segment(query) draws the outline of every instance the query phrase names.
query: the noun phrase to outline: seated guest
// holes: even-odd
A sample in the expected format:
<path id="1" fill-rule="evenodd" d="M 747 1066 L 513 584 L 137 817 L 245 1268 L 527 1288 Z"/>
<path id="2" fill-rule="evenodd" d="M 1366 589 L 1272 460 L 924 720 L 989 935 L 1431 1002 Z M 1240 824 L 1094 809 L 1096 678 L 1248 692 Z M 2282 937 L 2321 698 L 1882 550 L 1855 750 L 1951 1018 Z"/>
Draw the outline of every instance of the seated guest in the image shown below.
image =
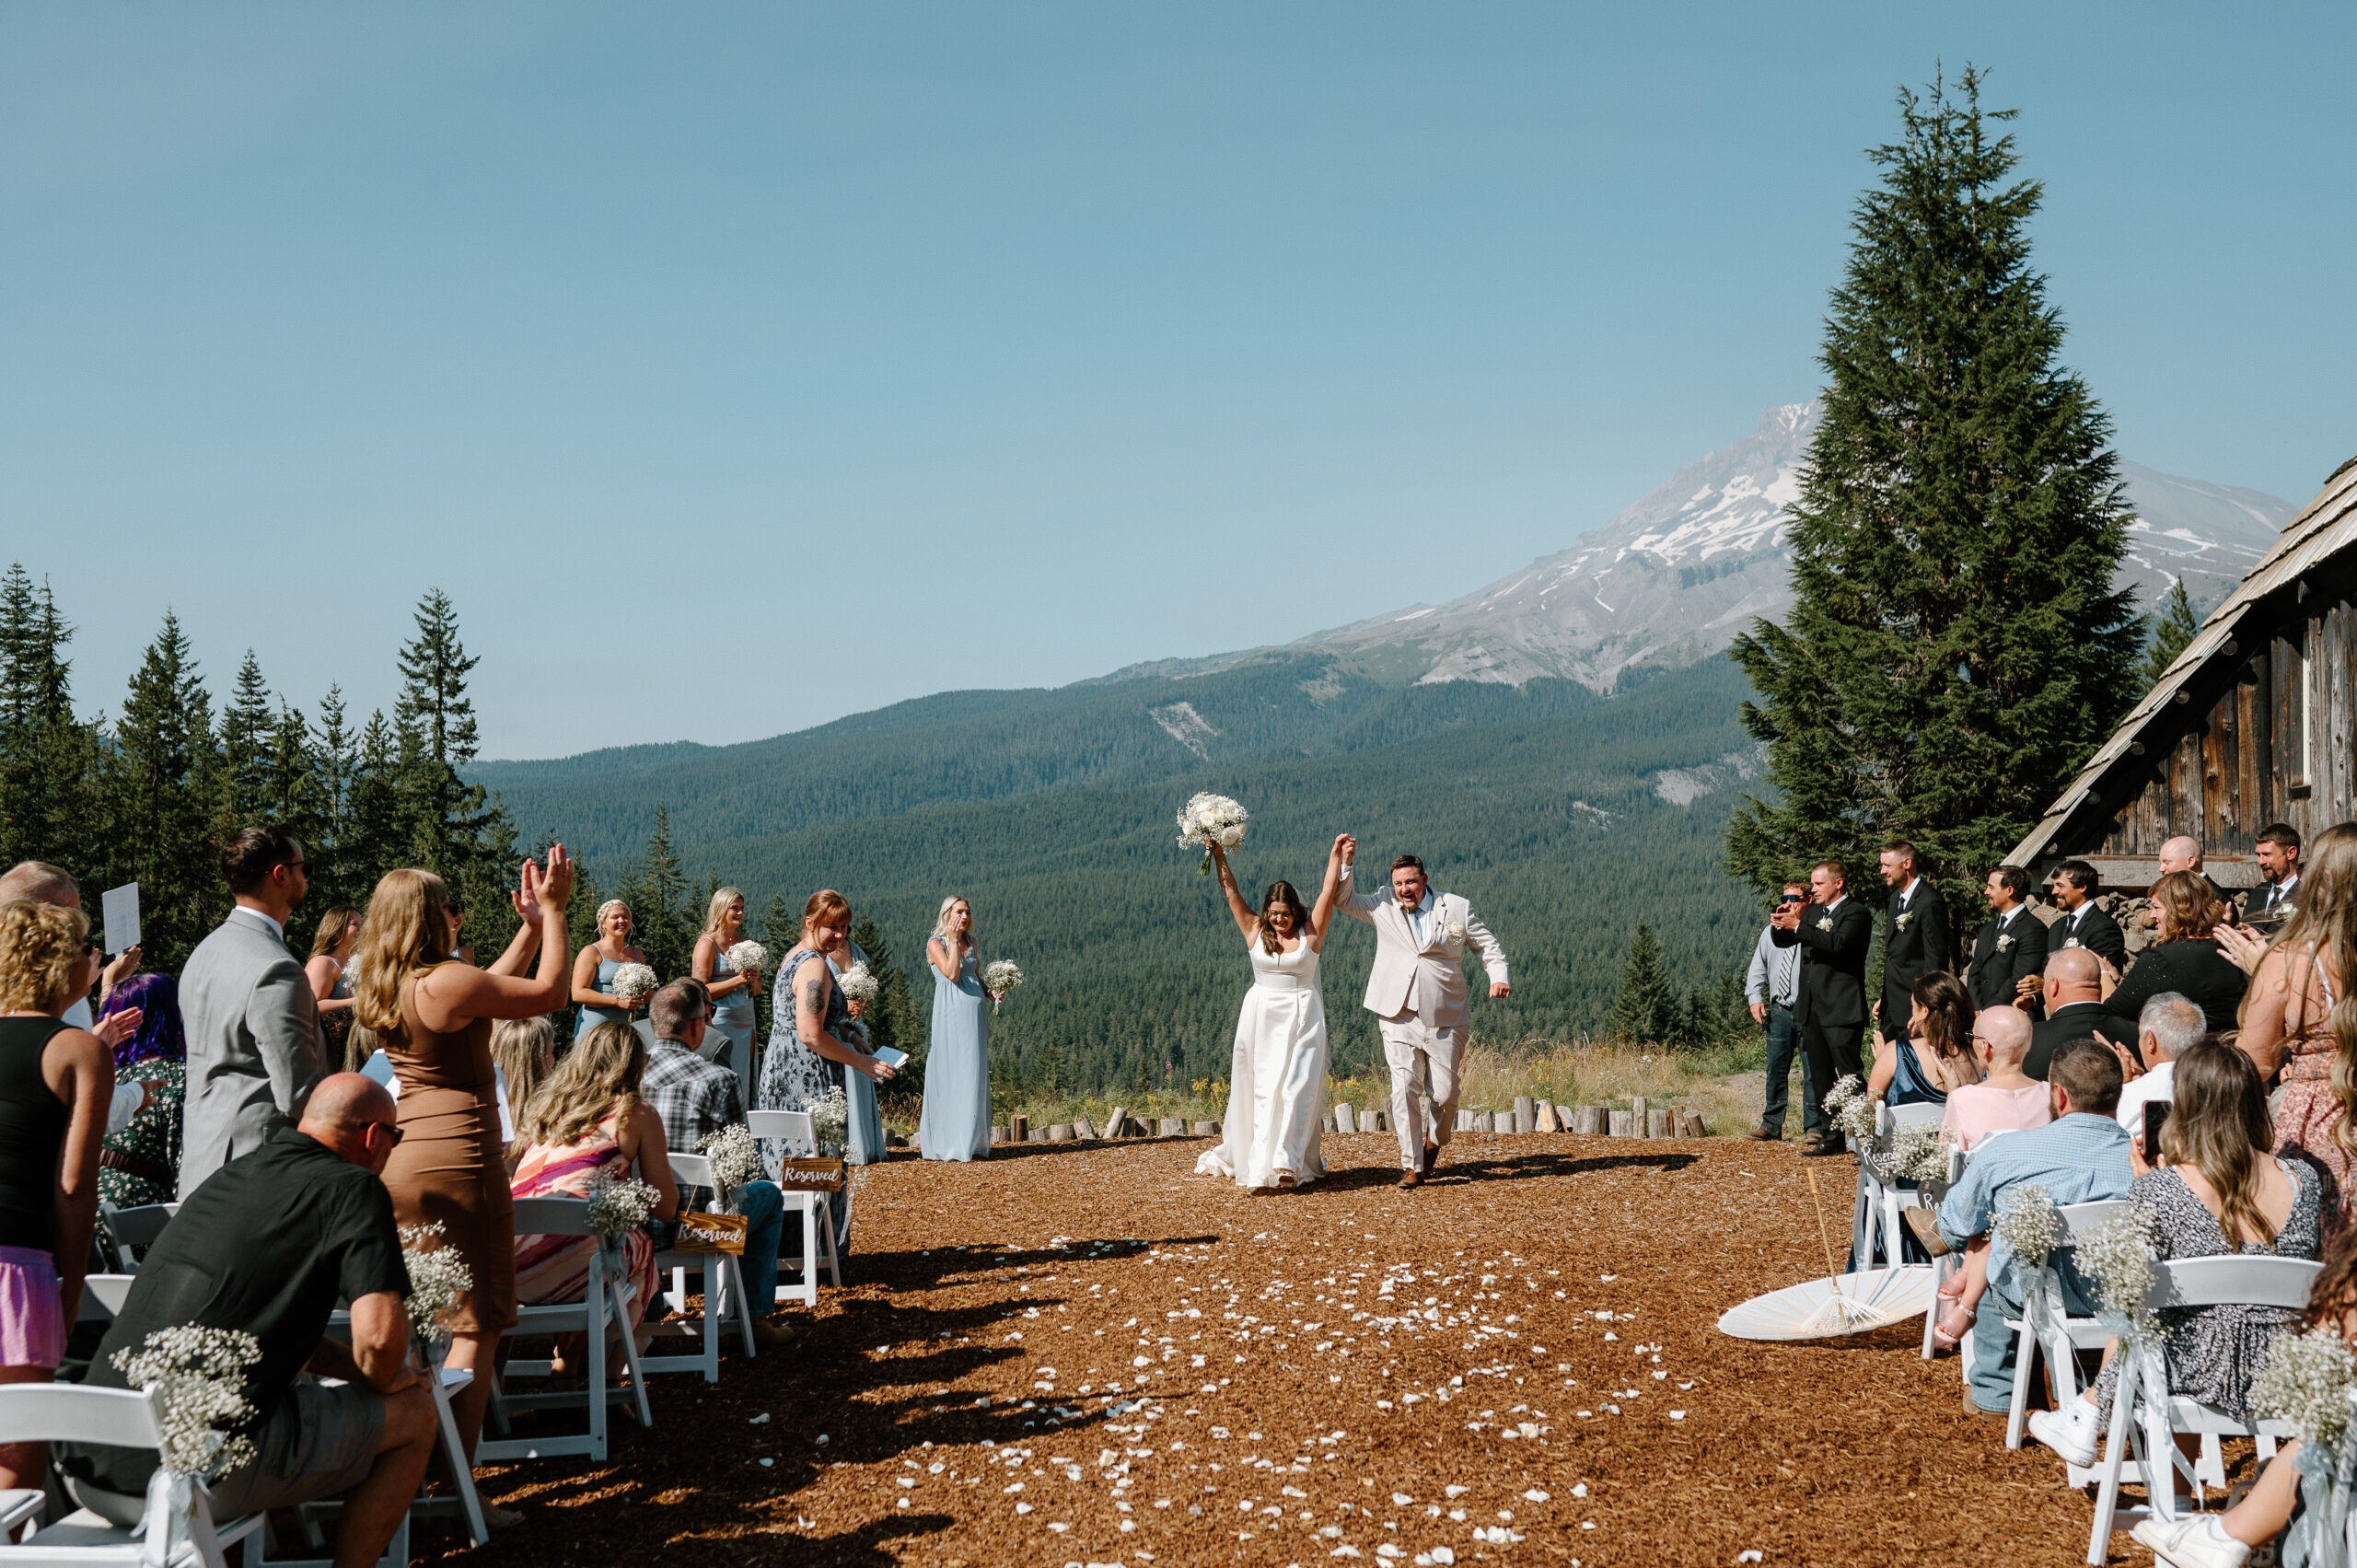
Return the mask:
<path id="1" fill-rule="evenodd" d="M 1942 1127 L 1968 1154 L 1988 1134 L 2043 1126 L 2052 1119 L 2047 1085 L 2028 1078 L 2022 1067 L 2030 1046 L 2032 1027 L 2026 1016 L 2014 1007 L 1996 1007 L 1978 1015 L 1973 1025 L 1973 1046 L 1979 1063 L 1987 1071 L 1985 1081 L 1958 1087 L 1949 1095 Z M 1951 1304 L 1933 1330 L 1935 1344 L 1940 1350 L 1953 1349 L 1976 1320 L 1978 1304 L 1986 1288 L 1989 1239 L 1985 1235 L 1973 1237 L 1966 1250 L 1963 1266 L 1940 1289 Z M 1902 1212 L 1915 1240 L 1930 1254 L 1947 1251 L 1930 1211 L 1915 1207 Z"/>
<path id="2" fill-rule="evenodd" d="M 641 1088 L 662 1122 L 668 1151 L 695 1155 L 705 1139 L 727 1126 L 747 1123 L 737 1074 L 720 1061 L 701 1054 L 707 1032 L 713 1026 L 714 1003 L 700 981 L 678 980 L 657 991 L 650 1000 L 650 1018 L 656 1039 L 649 1052 Z M 735 1211 L 749 1222 L 741 1266 L 747 1294 L 755 1307 L 754 1333 L 758 1343 L 774 1349 L 791 1342 L 791 1333 L 768 1320 L 774 1307 L 779 1247 L 784 1229 L 784 1199 L 778 1188 L 768 1180 L 754 1180 L 734 1193 Z M 690 1200 L 701 1205 L 708 1196 L 700 1187 Z"/>
<path id="3" fill-rule="evenodd" d="M 2136 1032 L 2142 1007 L 2153 996 L 2168 991 L 2186 996 L 2203 1009 L 2209 1032 L 2235 1031 L 2248 977 L 2219 948 L 2212 933 L 2227 913 L 2225 906 L 2213 897 L 2206 878 L 2182 871 L 2162 877 L 2152 891 L 2151 905 L 2156 927 L 2156 945 L 2145 950 L 2104 1001 L 2118 1028 L 2104 1031 L 2110 1038 L 2123 1042 Z"/>
<path id="4" fill-rule="evenodd" d="M 514 1159 L 520 1156 L 523 1146 L 516 1142 L 515 1119 L 555 1067 L 554 1028 L 551 1017 L 543 1016 L 521 1019 L 504 1019 L 494 1022 L 490 1040 L 502 1111 L 502 1144 L 505 1147 L 512 1176 Z"/>
<path id="5" fill-rule="evenodd" d="M 2103 997 L 2104 973 L 2093 952 L 2074 947 L 2049 955 L 2041 989 L 2046 1016 L 2033 1028 L 2031 1050 L 2023 1068 L 2030 1078 L 2043 1080 L 2053 1051 L 2068 1040 L 2084 1038 L 2116 1027 Z M 2132 1031 L 2110 1037 L 2122 1043 L 2132 1043 Z"/>
<path id="6" fill-rule="evenodd" d="M 2140 1016 L 2139 1051 L 2146 1069 L 2127 1079 L 2117 1117 L 2141 1146 L 2144 1124 L 2143 1108 L 2148 1102 L 2171 1100 L 2175 1062 L 2205 1036 L 2205 1020 L 2200 1009 L 2188 999 L 2172 993 L 2162 993 L 2146 1001 Z M 2149 1163 L 2154 1156 L 2154 1152 L 2146 1148 L 2142 1155 Z"/>
<path id="7" fill-rule="evenodd" d="M 97 1208 L 100 1146 L 113 1086 L 112 1063 L 96 1034 L 65 1024 L 63 1014 L 87 992 L 99 964 L 87 945 L 87 923 L 78 910 L 21 898 L 0 904 L 0 1384 L 51 1381 L 63 1354 L 66 1328 L 78 1315 Z M 0 1444 L 0 1490 L 41 1487 L 45 1471 L 41 1444 Z"/>
<path id="8" fill-rule="evenodd" d="M 2310 1166 L 2270 1155 L 2272 1136 L 2264 1086 L 2250 1059 L 2231 1046 L 2211 1041 L 2197 1043 L 2179 1059 L 2173 1075 L 2174 1107 L 2162 1130 L 2157 1169 L 2141 1160 L 2128 1198 L 2155 1218 L 2156 1254 L 2161 1260 L 2233 1255 L 2316 1259 L 2319 1250 L 2322 1182 Z M 2159 1310 L 2170 1392 L 2247 1422 L 2249 1382 L 2264 1362 L 2270 1342 L 2298 1315 L 2282 1308 L 2226 1305 Z M 2116 1393 L 2119 1367 L 2110 1356 L 2098 1381 L 2061 1412 L 2034 1412 L 2028 1421 L 2032 1434 L 2075 1465 L 2091 1466 Z"/>
<path id="9" fill-rule="evenodd" d="M 182 1143 L 186 1041 L 176 981 L 168 974 L 141 973 L 116 988 L 102 1005 L 107 1016 L 127 1008 L 142 1016 L 136 1032 L 113 1049 L 118 1081 L 140 1085 L 145 1091 L 140 1109 L 124 1128 L 110 1132 L 100 1155 L 100 1199 L 121 1209 L 168 1202 L 175 1198 Z"/>
<path id="10" fill-rule="evenodd" d="M 227 1161 L 193 1192 L 145 1257 L 122 1308 L 98 1348 L 87 1381 L 91 1387 L 125 1388 L 115 1353 L 139 1350 L 155 1330 L 191 1326 L 241 1330 L 260 1341 L 262 1358 L 246 1372 L 245 1394 L 259 1413 L 246 1429 L 258 1457 L 207 1486 L 215 1517 L 230 1518 L 328 1498 L 343 1498 L 333 1558 L 336 1568 L 366 1568 L 378 1560 L 412 1504 L 437 1438 L 435 1408 L 411 1361 L 404 1298 L 410 1287 L 390 1197 L 377 1176 L 397 1141 L 394 1104 L 377 1085 L 353 1074 L 334 1074 L 312 1088 L 299 1124 L 268 1132 L 259 1148 Z M 69 1486 L 83 1505 L 125 1528 L 140 1521 L 156 1451 L 75 1444 L 63 1456 Z M 351 1302 L 351 1344 L 324 1337 L 340 1298 Z M 340 1385 L 297 1378 L 306 1369 Z"/>
<path id="11" fill-rule="evenodd" d="M 2073 1041 L 2056 1051 L 2049 1063 L 2048 1089 L 2053 1119 L 2048 1125 L 1995 1138 L 1977 1153 L 1937 1212 L 1936 1233 L 1950 1249 L 1989 1230 L 2010 1193 L 2022 1187 L 2041 1186 L 2058 1206 L 2122 1198 L 2132 1181 L 2128 1134 L 2114 1119 L 2121 1083 L 2120 1065 L 2109 1051 L 2091 1041 Z M 1968 1397 L 1978 1411 L 2001 1415 L 2011 1408 L 2014 1343 L 2002 1311 L 1980 1316 L 1972 1325 L 1975 1351 Z M 2011 1249 L 2001 1239 L 1992 1241 L 1988 1264 L 1989 1289 L 2017 1316 L 2024 1284 L 2012 1277 Z M 2089 1309 L 2068 1269 L 2062 1273 L 2066 1299 L 2077 1312 Z"/>
<path id="12" fill-rule="evenodd" d="M 1917 980 L 1910 991 L 1910 1014 L 1905 1030 L 1895 1040 L 1875 1031 L 1874 1062 L 1868 1083 L 1869 1097 L 1893 1106 L 1944 1103 L 1952 1091 L 1980 1081 L 1980 1068 L 1972 1052 L 1970 1036 L 1973 1010 L 1963 984 L 1951 974 L 1935 970 Z"/>
<path id="13" fill-rule="evenodd" d="M 2058 866 L 2049 887 L 2061 915 L 2049 929 L 2049 951 L 2085 949 L 2117 970 L 2126 965 L 2126 937 L 2116 921 L 2094 900 L 2100 883 L 2095 867 L 2084 860 L 2070 860 Z"/>
<path id="14" fill-rule="evenodd" d="M 543 1083 L 524 1114 L 517 1133 L 526 1145 L 510 1188 L 516 1199 L 550 1196 L 587 1198 L 599 1174 L 615 1182 L 634 1177 L 656 1189 L 654 1219 L 675 1222 L 679 1196 L 667 1156 L 666 1131 L 658 1115 L 640 1098 L 648 1053 L 637 1031 L 626 1023 L 594 1024 Z M 581 1300 L 597 1237 L 519 1234 L 515 1238 L 517 1295 L 523 1306 Z M 644 1320 L 655 1295 L 656 1241 L 641 1226 L 623 1238 L 628 1279 L 637 1286 L 632 1324 Z"/>

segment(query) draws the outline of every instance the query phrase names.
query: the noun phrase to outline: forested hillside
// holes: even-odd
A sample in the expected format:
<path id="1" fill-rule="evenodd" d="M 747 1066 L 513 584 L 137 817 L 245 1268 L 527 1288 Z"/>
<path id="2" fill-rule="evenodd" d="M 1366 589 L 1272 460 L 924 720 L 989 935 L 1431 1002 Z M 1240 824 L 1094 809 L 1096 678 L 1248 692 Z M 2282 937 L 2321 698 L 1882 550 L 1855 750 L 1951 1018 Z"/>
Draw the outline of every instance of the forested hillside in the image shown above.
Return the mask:
<path id="1" fill-rule="evenodd" d="M 1393 854 L 1420 852 L 1441 887 L 1467 894 L 1507 947 L 1516 994 L 1475 1005 L 1476 1029 L 1492 1037 L 1593 1031 L 1609 1010 L 1634 922 L 1649 919 L 1680 984 L 1718 981 L 1744 959 L 1759 917 L 1753 899 L 1717 870 L 1718 846 L 1736 793 L 1722 759 L 1749 747 L 1736 719 L 1741 680 L 1719 660 L 1660 677 L 1609 701 L 1566 681 L 1385 689 L 1334 675 L 1319 661 L 1285 658 L 1213 677 L 1030 692 L 948 694 L 749 747 L 649 749 L 474 770 L 499 790 L 528 839 L 553 832 L 585 852 L 603 886 L 617 886 L 662 805 L 685 872 L 739 885 L 754 910 L 833 885 L 881 926 L 925 1001 L 921 946 L 945 893 L 973 900 L 986 958 L 1014 957 L 1031 978 L 996 1019 L 993 1055 L 1028 1078 L 1094 1087 L 1225 1077 L 1231 1028 L 1249 969 L 1215 889 L 1175 842 L 1172 814 L 1197 789 L 1234 795 L 1254 813 L 1251 835 L 1235 861 L 1249 890 L 1284 876 L 1311 898 L 1333 832 L 1361 836 L 1364 889 L 1377 885 Z M 1379 1049 L 1358 999 L 1373 948 L 1369 929 L 1344 922 L 1324 965 L 1339 1073 L 1374 1061 Z M 1662 770 L 1684 770 L 1701 792 L 1681 807 L 1655 788 Z"/>

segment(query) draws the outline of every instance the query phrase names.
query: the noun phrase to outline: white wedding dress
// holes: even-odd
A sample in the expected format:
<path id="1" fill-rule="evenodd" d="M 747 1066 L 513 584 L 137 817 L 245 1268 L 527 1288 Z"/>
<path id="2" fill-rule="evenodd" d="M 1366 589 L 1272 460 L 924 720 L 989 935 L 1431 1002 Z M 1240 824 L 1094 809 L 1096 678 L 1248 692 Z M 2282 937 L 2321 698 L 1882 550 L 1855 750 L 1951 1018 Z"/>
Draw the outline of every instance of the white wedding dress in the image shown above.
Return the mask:
<path id="1" fill-rule="evenodd" d="M 1279 1170 L 1293 1172 L 1297 1186 L 1306 1186 L 1324 1172 L 1320 1141 L 1329 1050 L 1317 952 L 1306 939 L 1293 953 L 1269 954 L 1256 939 L 1248 947 L 1255 976 L 1237 1021 L 1223 1144 L 1199 1157 L 1196 1174 L 1232 1178 L 1245 1189 L 1273 1189 Z"/>

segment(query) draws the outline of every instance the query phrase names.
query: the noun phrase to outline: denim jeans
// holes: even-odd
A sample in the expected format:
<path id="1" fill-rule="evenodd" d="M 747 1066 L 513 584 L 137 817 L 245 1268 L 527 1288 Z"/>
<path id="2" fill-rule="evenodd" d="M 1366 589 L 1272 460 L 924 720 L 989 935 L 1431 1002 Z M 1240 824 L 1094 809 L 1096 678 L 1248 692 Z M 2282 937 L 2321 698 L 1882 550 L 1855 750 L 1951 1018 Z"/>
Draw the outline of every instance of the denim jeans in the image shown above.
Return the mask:
<path id="1" fill-rule="evenodd" d="M 1803 1132 L 1816 1133 L 1829 1123 L 1805 1053 L 1799 1051 L 1799 1029 L 1791 1008 L 1771 1003 L 1767 1023 L 1766 1095 L 1760 1124 L 1772 1134 L 1780 1135 L 1787 1114 L 1791 1069 L 1795 1056 L 1800 1055 L 1803 1073 Z"/>
<path id="2" fill-rule="evenodd" d="M 780 1244 L 784 1228 L 784 1206 L 781 1190 L 767 1180 L 753 1180 L 737 1191 L 734 1210 L 749 1220 L 745 1249 L 739 1264 L 755 1318 L 766 1318 L 774 1308 Z"/>

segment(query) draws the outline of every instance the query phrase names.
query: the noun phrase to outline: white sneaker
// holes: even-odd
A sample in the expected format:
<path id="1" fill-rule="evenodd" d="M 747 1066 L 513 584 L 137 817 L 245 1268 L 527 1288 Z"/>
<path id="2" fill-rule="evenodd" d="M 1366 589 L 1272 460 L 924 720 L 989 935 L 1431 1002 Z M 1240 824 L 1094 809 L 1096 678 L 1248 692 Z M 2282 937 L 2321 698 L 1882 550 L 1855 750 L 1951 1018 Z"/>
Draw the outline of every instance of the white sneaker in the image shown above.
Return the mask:
<path id="1" fill-rule="evenodd" d="M 2035 1411 L 2028 1414 L 2027 1425 L 2031 1435 L 2074 1465 L 2084 1468 L 2094 1465 L 2097 1455 L 2097 1413 L 2094 1405 L 2084 1399 L 2073 1399 L 2066 1412 Z"/>
<path id="2" fill-rule="evenodd" d="M 2200 1515 L 2166 1521 L 2150 1518 L 2138 1522 L 2131 1537 L 2175 1568 L 2244 1568 L 2252 1549 L 2225 1534 L 2215 1515 Z"/>

